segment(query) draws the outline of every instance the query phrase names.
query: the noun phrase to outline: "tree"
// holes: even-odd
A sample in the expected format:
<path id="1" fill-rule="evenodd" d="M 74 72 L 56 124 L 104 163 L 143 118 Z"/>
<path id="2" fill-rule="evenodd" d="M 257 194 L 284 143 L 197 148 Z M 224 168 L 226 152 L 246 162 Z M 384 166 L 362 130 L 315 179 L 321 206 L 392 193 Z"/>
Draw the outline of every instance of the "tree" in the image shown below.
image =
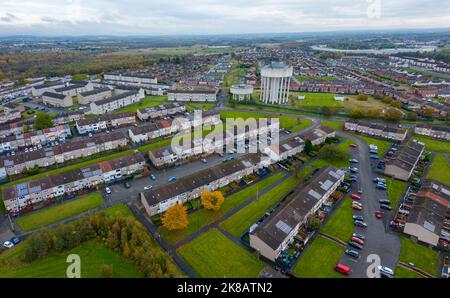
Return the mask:
<path id="1" fill-rule="evenodd" d="M 163 216 L 161 221 L 164 228 L 171 231 L 183 229 L 187 227 L 189 223 L 188 220 L 187 214 L 187 210 L 185 206 L 178 204 L 177 204 L 167 209 Z"/>
<path id="2" fill-rule="evenodd" d="M 324 115 L 328 117 L 334 114 L 334 110 L 331 108 L 327 106 L 322 106 L 321 110 Z"/>
<path id="3" fill-rule="evenodd" d="M 39 112 L 36 114 L 36 118 L 33 127 L 36 130 L 40 130 L 45 128 L 49 128 L 53 126 L 53 121 L 49 114 L 43 113 L 44 112 Z"/>
<path id="4" fill-rule="evenodd" d="M 417 117 L 417 113 L 413 112 L 408 112 L 407 117 L 408 120 L 412 121 L 416 121 L 418 116 Z"/>
<path id="5" fill-rule="evenodd" d="M 402 105 L 400 101 L 396 100 L 394 100 L 391 102 L 391 106 L 397 108 L 401 108 Z"/>
<path id="6" fill-rule="evenodd" d="M 368 116 L 366 117 L 373 118 L 378 118 L 381 114 L 382 110 L 377 108 L 370 108 L 372 109 L 368 109 L 366 115 Z"/>
<path id="7" fill-rule="evenodd" d="M 101 276 L 104 278 L 111 278 L 112 276 L 112 272 L 113 274 L 112 268 L 111 266 L 106 264 L 102 264 L 101 267 Z"/>
<path id="8" fill-rule="evenodd" d="M 206 190 L 201 193 L 201 202 L 204 207 L 205 208 L 209 210 L 218 211 L 223 203 L 224 199 L 223 194 L 219 191 L 210 192 Z"/>
<path id="9" fill-rule="evenodd" d="M 384 97 L 385 96 L 381 93 L 376 93 L 374 96 L 374 98 L 378 100 L 382 100 Z"/>
<path id="10" fill-rule="evenodd" d="M 305 142 L 304 150 L 306 154 L 307 153 L 308 154 L 309 153 L 313 150 L 313 146 L 311 141 L 308 138 Z"/>
<path id="11" fill-rule="evenodd" d="M 344 160 L 349 158 L 349 153 L 338 149 L 336 145 L 330 144 L 326 144 L 319 150 L 318 154 L 319 158 L 320 158 L 327 161 L 331 161 Z"/>
<path id="12" fill-rule="evenodd" d="M 321 221 L 321 217 L 315 214 L 308 217 L 307 222 L 307 227 L 311 230 L 316 230 L 320 227 Z"/>
<path id="13" fill-rule="evenodd" d="M 355 108 L 352 108 L 350 115 L 353 118 L 362 118 L 364 116 L 364 112 L 359 108 L 357 107 L 353 107 Z"/>
<path id="14" fill-rule="evenodd" d="M 367 101 L 368 99 L 368 95 L 363 94 L 359 94 L 356 99 L 359 101 Z"/>
<path id="15" fill-rule="evenodd" d="M 393 98 L 388 96 L 384 96 L 382 100 L 382 102 L 387 104 L 391 104 L 393 100 Z"/>
<path id="16" fill-rule="evenodd" d="M 398 121 L 402 119 L 403 118 L 403 114 L 399 109 L 393 108 L 387 108 L 385 111 L 384 115 L 384 119 L 388 121 Z"/>

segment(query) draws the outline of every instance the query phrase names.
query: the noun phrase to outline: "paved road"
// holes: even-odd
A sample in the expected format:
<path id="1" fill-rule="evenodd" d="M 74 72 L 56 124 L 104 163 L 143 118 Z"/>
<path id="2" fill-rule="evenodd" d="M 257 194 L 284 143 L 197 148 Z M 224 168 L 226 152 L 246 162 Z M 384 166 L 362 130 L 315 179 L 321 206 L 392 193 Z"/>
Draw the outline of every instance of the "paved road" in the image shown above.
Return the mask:
<path id="1" fill-rule="evenodd" d="M 352 271 L 350 276 L 362 278 L 367 276 L 366 272 L 369 265 L 366 258 L 371 254 L 377 254 L 380 258 L 382 265 L 390 268 L 395 269 L 399 258 L 401 247 L 401 243 L 399 238 L 396 234 L 389 231 L 388 227 L 388 221 L 391 217 L 391 211 L 383 211 L 383 220 L 376 219 L 374 213 L 380 210 L 378 200 L 383 199 L 387 199 L 387 195 L 386 191 L 376 189 L 372 181 L 373 178 L 378 176 L 373 171 L 371 164 L 368 147 L 364 141 L 342 133 L 337 134 L 351 138 L 358 145 L 358 149 L 351 149 L 352 158 L 359 159 L 359 179 L 358 184 L 353 187 L 354 194 L 360 186 L 363 191 L 362 197 L 363 211 L 353 211 L 354 215 L 360 215 L 364 217 L 365 221 L 368 225 L 367 229 L 359 228 L 354 230 L 366 236 L 365 244 L 363 249 L 360 253 L 360 258 L 356 260 L 346 255 L 341 256 L 341 263 L 350 267 Z"/>

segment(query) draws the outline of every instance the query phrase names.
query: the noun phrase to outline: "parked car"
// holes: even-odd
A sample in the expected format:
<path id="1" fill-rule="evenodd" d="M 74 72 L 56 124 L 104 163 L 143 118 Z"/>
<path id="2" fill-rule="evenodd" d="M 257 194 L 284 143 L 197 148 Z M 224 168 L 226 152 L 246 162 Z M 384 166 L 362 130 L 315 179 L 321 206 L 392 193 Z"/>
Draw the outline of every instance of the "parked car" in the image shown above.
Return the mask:
<path id="1" fill-rule="evenodd" d="M 352 173 L 358 173 L 358 168 L 353 167 L 349 167 L 349 171 Z"/>
<path id="2" fill-rule="evenodd" d="M 356 159 L 349 159 L 349 162 L 352 163 L 358 163 L 358 160 Z"/>
<path id="3" fill-rule="evenodd" d="M 377 184 L 376 187 L 377 189 L 386 190 L 387 190 L 387 186 L 384 184 Z"/>
<path id="4" fill-rule="evenodd" d="M 128 189 L 129 188 L 131 188 L 131 186 L 129 182 L 124 182 L 124 187 Z"/>
<path id="5" fill-rule="evenodd" d="M 9 241 L 5 241 L 3 245 L 3 247 L 9 249 L 13 247 L 14 245 L 13 243 Z"/>
<path id="6" fill-rule="evenodd" d="M 357 148 L 357 144 L 350 144 L 349 147 L 356 148 Z"/>
<path id="7" fill-rule="evenodd" d="M 206 164 L 207 162 L 207 160 L 203 158 L 204 159 L 201 159 L 202 162 Z"/>
<path id="8" fill-rule="evenodd" d="M 383 178 L 377 177 L 373 179 L 373 182 L 376 183 L 386 183 L 386 180 Z"/>
<path id="9" fill-rule="evenodd" d="M 14 237 L 10 239 L 10 242 L 14 244 L 15 245 L 19 244 L 21 241 L 18 237 Z"/>
<path id="10" fill-rule="evenodd" d="M 352 241 L 353 241 L 361 245 L 364 245 L 364 240 L 362 240 L 356 237 L 352 237 L 351 240 Z"/>
<path id="11" fill-rule="evenodd" d="M 376 211 L 375 213 L 375 217 L 378 219 L 381 219 L 382 217 L 382 213 L 380 211 Z"/>
<path id="12" fill-rule="evenodd" d="M 370 157 L 372 159 L 379 159 L 378 155 L 374 154 L 371 154 Z"/>
<path id="13" fill-rule="evenodd" d="M 363 246 L 360 244 L 351 240 L 348 242 L 349 245 L 360 250 L 363 249 Z"/>
<path id="14" fill-rule="evenodd" d="M 361 197 L 359 195 L 355 194 L 351 194 L 351 198 L 355 200 L 361 200 Z"/>
<path id="15" fill-rule="evenodd" d="M 145 190 L 149 190 L 153 188 L 153 186 L 151 185 L 147 185 L 149 186 L 145 186 L 144 189 Z"/>
<path id="16" fill-rule="evenodd" d="M 364 221 L 364 218 L 361 216 L 357 215 L 353 215 L 353 220 L 362 221 Z"/>
<path id="17" fill-rule="evenodd" d="M 336 271 L 344 274 L 345 275 L 349 275 L 350 273 L 350 269 L 349 267 L 342 264 L 338 264 L 334 266 L 334 270 L 336 270 Z"/>
<path id="18" fill-rule="evenodd" d="M 349 248 L 345 250 L 345 254 L 346 254 L 354 258 L 358 258 L 359 256 L 359 252 L 356 251 Z"/>
<path id="19" fill-rule="evenodd" d="M 354 205 L 357 205 L 362 207 L 363 206 L 362 203 L 361 203 L 357 201 L 352 201 L 353 206 Z"/>
<path id="20" fill-rule="evenodd" d="M 367 224 L 365 222 L 357 220 L 355 220 L 354 223 L 355 226 L 365 228 L 367 227 Z"/>
<path id="21" fill-rule="evenodd" d="M 358 190 L 358 194 L 362 194 L 363 192 L 362 188 L 359 188 Z"/>
<path id="22" fill-rule="evenodd" d="M 156 175 L 154 174 L 150 174 L 149 176 L 151 180 L 156 180 Z"/>
<path id="23" fill-rule="evenodd" d="M 380 273 L 380 276 L 389 277 L 389 278 L 393 277 L 394 273 L 395 272 L 391 269 L 385 266 L 378 266 L 378 269 Z"/>
<path id="24" fill-rule="evenodd" d="M 107 194 L 111 194 L 112 192 L 110 188 L 108 187 L 105 188 L 105 193 Z"/>
<path id="25" fill-rule="evenodd" d="M 352 209 L 360 211 L 363 209 L 362 206 L 356 204 L 352 204 Z"/>
<path id="26" fill-rule="evenodd" d="M 359 233 L 355 232 L 351 235 L 354 237 L 356 237 L 362 240 L 365 240 L 366 239 L 364 235 L 363 235 Z"/>
<path id="27" fill-rule="evenodd" d="M 392 207 L 388 205 L 384 204 L 380 204 L 380 209 L 388 210 L 392 210 Z"/>
<path id="28" fill-rule="evenodd" d="M 172 176 L 174 177 L 170 177 L 168 180 L 168 182 L 175 182 L 176 181 L 176 177 Z"/>
<path id="29" fill-rule="evenodd" d="M 390 205 L 391 204 L 389 200 L 383 199 L 379 200 L 379 203 L 382 204 Z"/>

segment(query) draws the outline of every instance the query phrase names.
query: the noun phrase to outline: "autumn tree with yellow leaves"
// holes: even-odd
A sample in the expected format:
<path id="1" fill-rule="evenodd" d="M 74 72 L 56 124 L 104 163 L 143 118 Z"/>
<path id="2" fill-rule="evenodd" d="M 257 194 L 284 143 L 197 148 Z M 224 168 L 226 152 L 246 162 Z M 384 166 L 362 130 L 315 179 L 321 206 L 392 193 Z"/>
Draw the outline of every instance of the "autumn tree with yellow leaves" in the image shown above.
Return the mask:
<path id="1" fill-rule="evenodd" d="M 163 227 L 170 231 L 183 229 L 187 227 L 189 223 L 188 221 L 187 210 L 185 206 L 179 204 L 175 204 L 177 205 L 172 206 L 166 210 L 166 211 L 161 219 Z"/>
<path id="2" fill-rule="evenodd" d="M 218 191 L 211 192 L 206 190 L 201 193 L 201 202 L 204 207 L 205 208 L 210 210 L 217 211 L 220 209 L 224 201 L 224 197 L 222 193 Z"/>

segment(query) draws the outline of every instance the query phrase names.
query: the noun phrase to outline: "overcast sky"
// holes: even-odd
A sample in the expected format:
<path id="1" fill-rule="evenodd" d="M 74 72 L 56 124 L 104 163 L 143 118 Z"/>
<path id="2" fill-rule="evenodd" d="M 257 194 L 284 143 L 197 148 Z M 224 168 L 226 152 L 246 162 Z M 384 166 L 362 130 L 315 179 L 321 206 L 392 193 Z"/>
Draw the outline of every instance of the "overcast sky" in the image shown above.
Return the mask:
<path id="1" fill-rule="evenodd" d="M 450 27 L 450 0 L 215 0 L 62 0 L 0 0 L 0 35 L 32 34 L 37 35 L 94 35 L 98 34 L 131 35 L 201 34 L 268 33 L 373 29 L 389 29 L 446 28 Z"/>

